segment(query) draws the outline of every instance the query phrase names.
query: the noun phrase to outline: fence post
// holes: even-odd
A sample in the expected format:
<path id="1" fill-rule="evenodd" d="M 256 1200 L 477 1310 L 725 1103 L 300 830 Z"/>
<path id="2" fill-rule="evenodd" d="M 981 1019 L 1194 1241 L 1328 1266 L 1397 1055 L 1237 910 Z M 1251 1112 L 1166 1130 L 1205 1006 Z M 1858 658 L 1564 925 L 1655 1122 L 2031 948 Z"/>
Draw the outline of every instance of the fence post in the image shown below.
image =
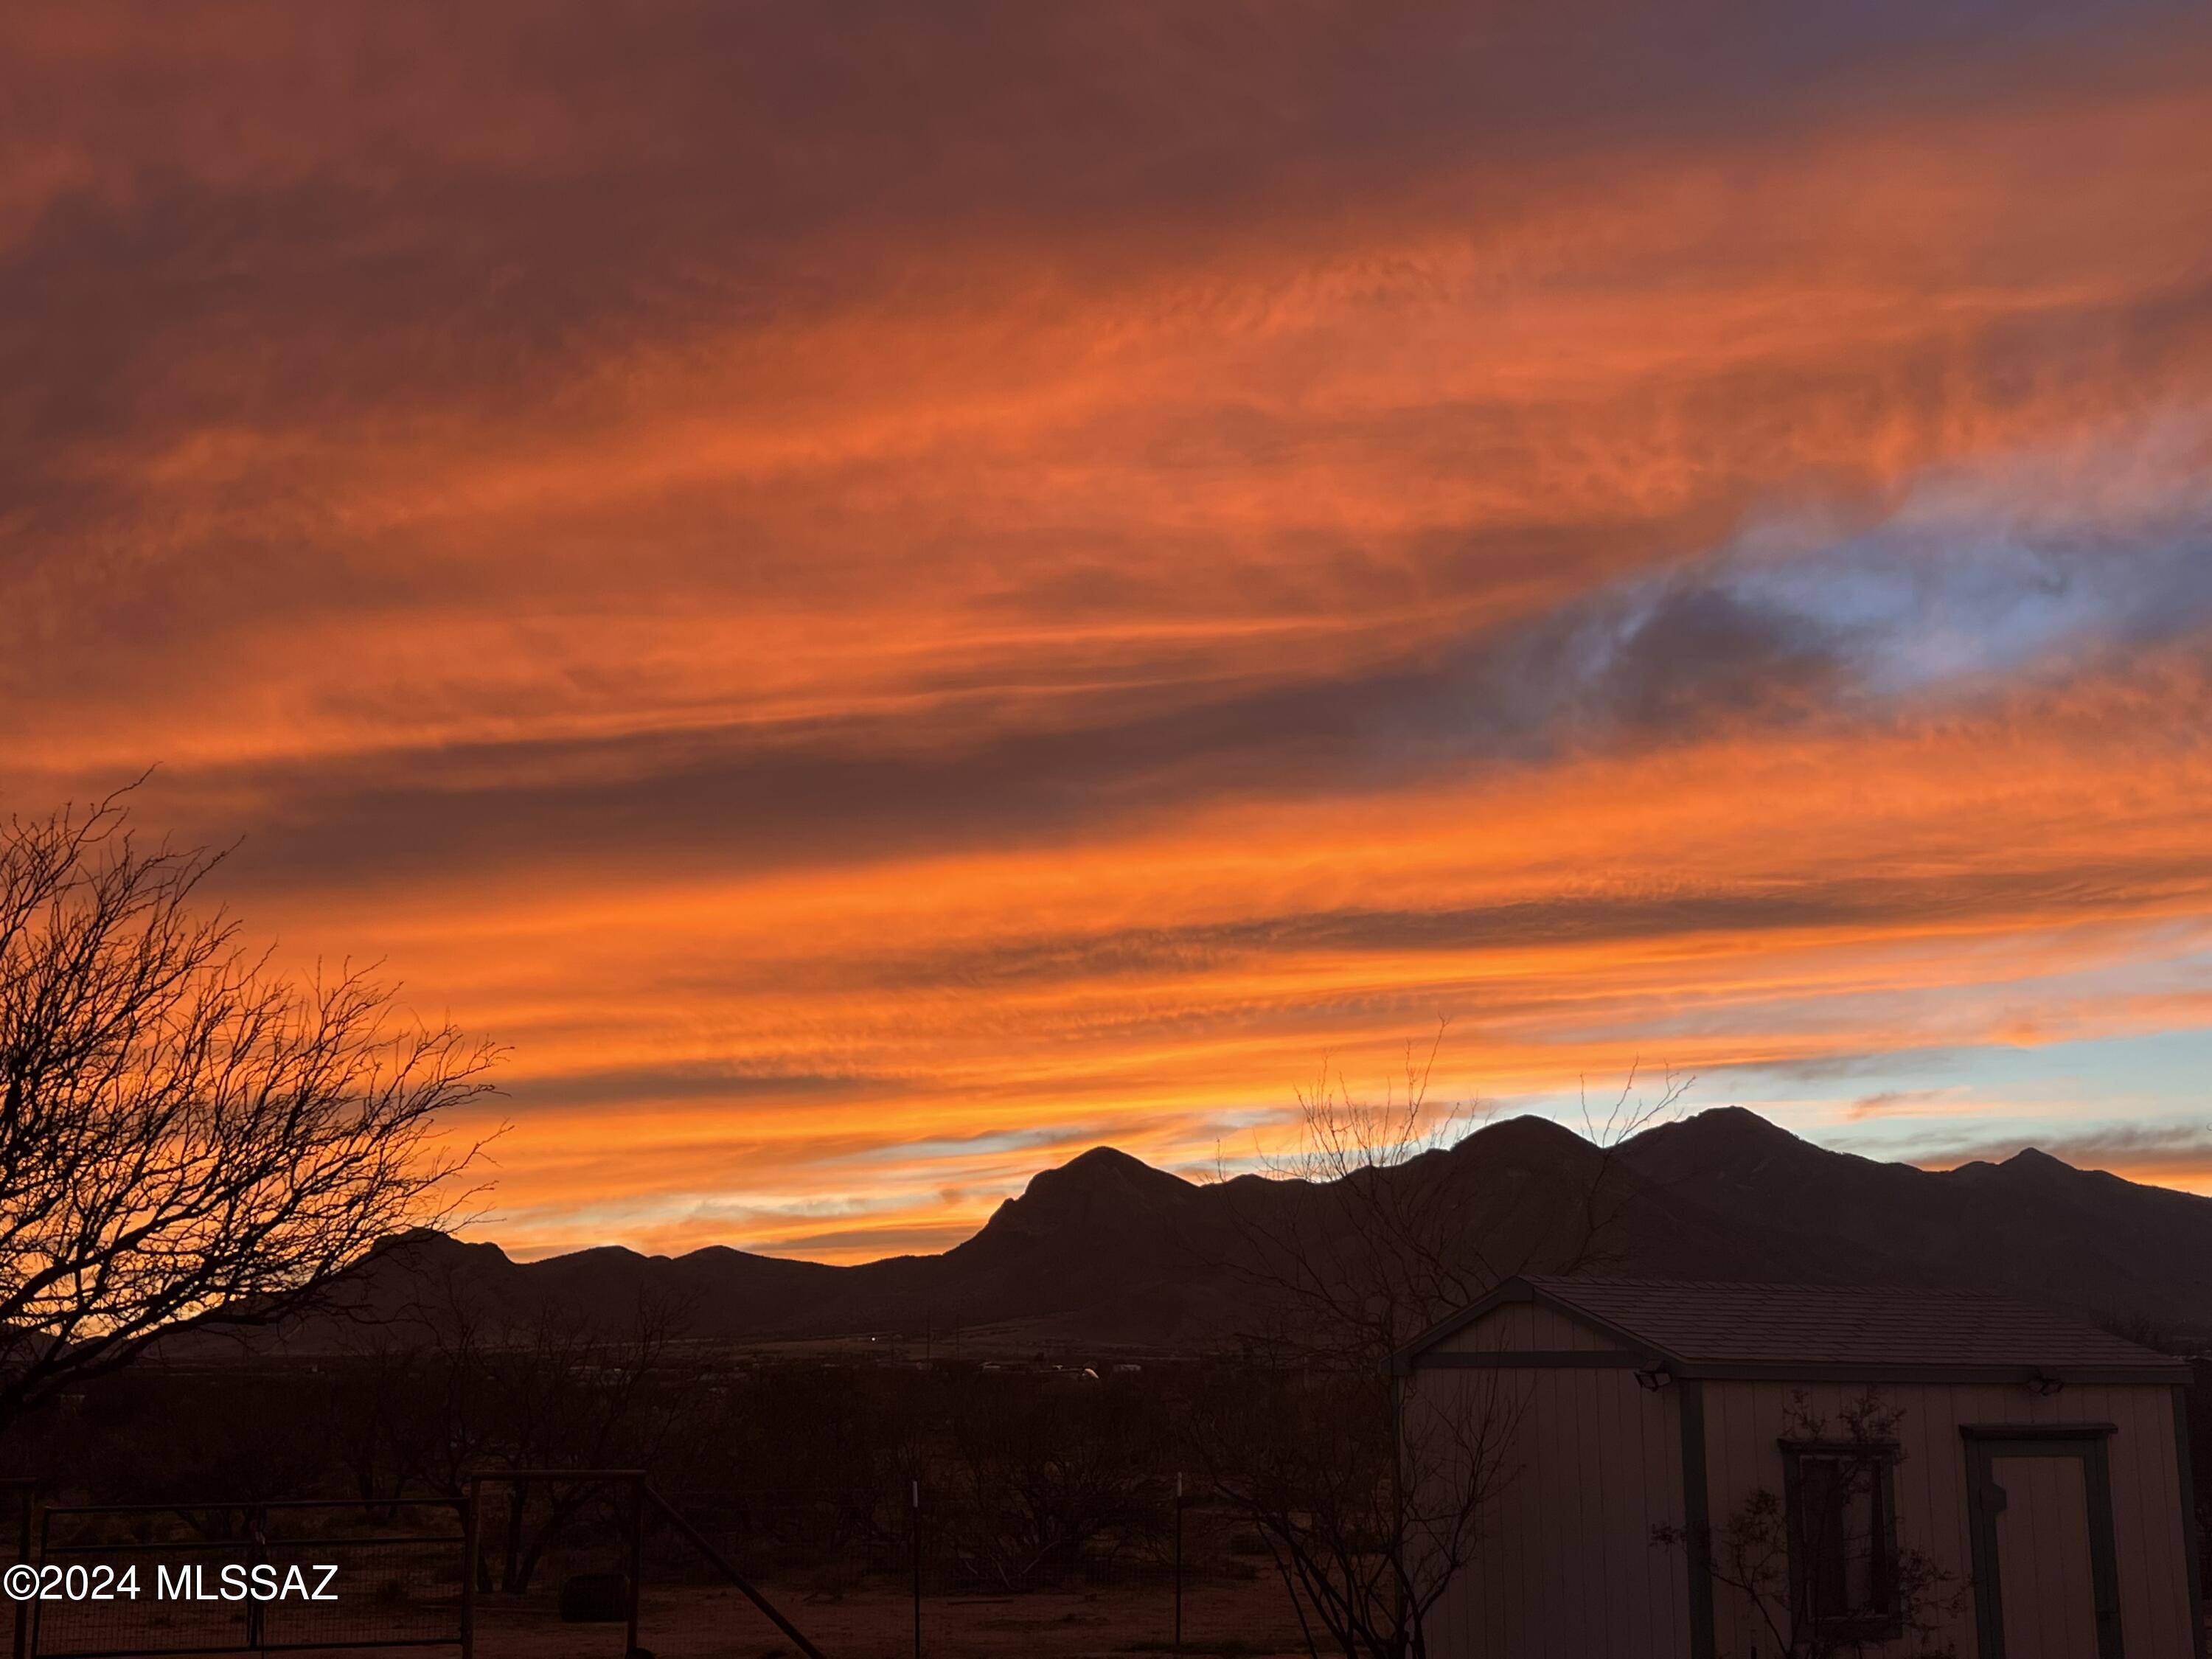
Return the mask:
<path id="1" fill-rule="evenodd" d="M 913 1653 L 915 1659 L 922 1659 L 922 1570 L 921 1522 L 918 1476 L 912 1485 L 912 1579 L 913 1598 Z"/>
<path id="2" fill-rule="evenodd" d="M 468 1479 L 462 1500 L 463 1547 L 463 1574 L 460 1609 L 460 1659 L 474 1659 L 474 1627 L 480 1547 L 479 1516 L 482 1478 L 472 1474 Z"/>
<path id="3" fill-rule="evenodd" d="M 1180 1469 L 1176 1475 L 1174 1512 L 1174 1620 L 1173 1650 L 1179 1655 L 1182 1650 L 1183 1621 L 1183 1515 L 1184 1479 Z"/>
<path id="4" fill-rule="evenodd" d="M 257 1505 L 249 1505 L 245 1511 L 244 1517 L 256 1565 L 266 1559 L 267 1550 L 265 1511 Z M 247 1628 L 247 1645 L 255 1653 L 265 1653 L 265 1623 L 264 1604 L 254 1599 L 246 1602 Z"/>
<path id="5" fill-rule="evenodd" d="M 624 1659 L 635 1659 L 639 1651 L 640 1604 L 641 1588 L 642 1539 L 644 1519 L 644 1482 L 642 1476 L 630 1482 L 630 1504 L 628 1548 L 627 1638 Z"/>
<path id="6" fill-rule="evenodd" d="M 32 1517 L 33 1504 L 33 1486 L 26 1480 L 18 1486 L 18 1518 L 17 1560 L 31 1562 L 33 1546 Z M 27 1600 L 15 1601 L 13 1615 L 13 1659 L 28 1659 L 31 1602 Z"/>
<path id="7" fill-rule="evenodd" d="M 35 1559 L 42 1565 L 52 1554 L 52 1510 L 46 1508 L 40 1511 L 38 1521 Z M 30 1602 L 30 1618 L 27 1647 L 29 1654 L 35 1656 L 38 1652 L 42 1629 L 43 1600 Z"/>

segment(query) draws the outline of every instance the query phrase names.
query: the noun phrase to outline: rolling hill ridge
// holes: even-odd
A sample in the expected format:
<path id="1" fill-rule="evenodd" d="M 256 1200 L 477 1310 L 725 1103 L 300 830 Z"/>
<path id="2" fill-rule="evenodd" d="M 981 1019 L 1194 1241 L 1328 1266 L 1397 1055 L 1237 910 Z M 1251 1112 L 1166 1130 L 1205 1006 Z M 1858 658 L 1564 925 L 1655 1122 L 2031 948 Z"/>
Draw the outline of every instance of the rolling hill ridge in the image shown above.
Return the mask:
<path id="1" fill-rule="evenodd" d="M 1510 1118 L 1371 1178 L 1424 1186 L 1466 1249 L 1504 1272 L 1595 1266 L 1612 1274 L 1772 1281 L 1937 1284 L 2009 1291 L 2184 1339 L 2212 1334 L 2212 1200 L 2136 1183 L 2033 1152 L 1939 1173 L 1822 1149 L 1743 1109 L 1729 1107 L 1647 1130 L 1607 1152 L 1546 1119 Z M 1343 1208 L 1327 1186 L 1250 1177 L 1197 1184 L 1104 1146 L 1037 1175 L 971 1238 L 943 1253 L 834 1267 L 713 1247 L 669 1258 L 611 1247 L 520 1263 L 494 1246 L 422 1232 L 386 1242 L 341 1284 L 337 1308 L 247 1339 L 256 1349 L 315 1353 L 358 1346 L 366 1330 L 393 1341 L 457 1321 L 508 1331 L 548 1319 L 617 1330 L 654 1308 L 696 1337 L 762 1340 L 962 1329 L 981 1339 L 1201 1347 L 1231 1336 L 1247 1307 L 1252 1240 L 1286 1224 L 1305 1228 L 1324 1248 Z M 162 1346 L 177 1356 L 216 1339 L 182 1334 Z"/>

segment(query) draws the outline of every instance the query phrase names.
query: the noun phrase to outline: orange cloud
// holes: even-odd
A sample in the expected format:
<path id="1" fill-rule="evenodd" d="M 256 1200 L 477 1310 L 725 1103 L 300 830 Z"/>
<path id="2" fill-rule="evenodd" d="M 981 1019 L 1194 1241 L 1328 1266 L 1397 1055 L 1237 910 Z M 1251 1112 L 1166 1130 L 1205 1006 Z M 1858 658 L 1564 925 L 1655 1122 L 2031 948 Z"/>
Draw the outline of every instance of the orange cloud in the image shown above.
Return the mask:
<path id="1" fill-rule="evenodd" d="M 726 1239 L 854 1255 L 953 1237 L 1038 1164 L 1103 1139 L 1186 1167 L 1269 1134 L 1321 1055 L 1370 1075 L 1443 1014 L 1453 1091 L 1540 1103 L 1642 1057 L 1731 1079 L 1887 1055 L 2203 1030 L 2211 431 L 2204 30 L 2152 7 L 2085 37 L 2053 13 L 1961 52 L 1935 8 L 1867 8 L 1847 26 L 1717 6 L 1678 38 L 1641 9 L 1271 8 L 1234 26 L 1003 8 L 860 9 L 843 40 L 769 9 L 667 3 L 626 9 L 193 7 L 12 20 L 0 215 L 0 783 L 25 808 L 164 763 L 143 810 L 181 835 L 246 838 L 224 879 L 289 957 L 380 957 L 421 1000 L 514 1045 L 494 1231 L 520 1246 Z M 2014 1121 L 2015 1103 L 1960 1087 L 1959 1115 Z M 2148 1167 L 2194 1181 L 2189 1142 Z"/>

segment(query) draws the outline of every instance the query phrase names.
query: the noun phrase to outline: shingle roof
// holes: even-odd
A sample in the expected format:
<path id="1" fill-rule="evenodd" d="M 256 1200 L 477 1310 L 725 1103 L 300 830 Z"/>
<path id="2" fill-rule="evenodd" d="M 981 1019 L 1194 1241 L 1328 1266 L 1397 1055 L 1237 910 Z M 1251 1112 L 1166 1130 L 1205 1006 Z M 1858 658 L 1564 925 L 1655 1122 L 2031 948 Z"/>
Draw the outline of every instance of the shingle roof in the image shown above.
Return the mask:
<path id="1" fill-rule="evenodd" d="M 1536 1290 L 1686 1362 L 1787 1365 L 2154 1368 L 2176 1365 L 2173 1359 L 2066 1315 L 2000 1295 L 1909 1287 L 1781 1285 L 1738 1282 L 1639 1281 L 1529 1275 L 1526 1282 Z"/>

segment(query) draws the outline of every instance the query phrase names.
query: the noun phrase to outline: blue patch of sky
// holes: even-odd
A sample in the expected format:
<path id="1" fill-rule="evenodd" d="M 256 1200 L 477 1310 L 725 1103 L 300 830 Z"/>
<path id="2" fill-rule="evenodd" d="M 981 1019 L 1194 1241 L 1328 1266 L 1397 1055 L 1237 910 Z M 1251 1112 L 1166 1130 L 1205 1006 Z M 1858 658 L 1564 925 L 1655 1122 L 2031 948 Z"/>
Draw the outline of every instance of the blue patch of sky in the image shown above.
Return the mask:
<path id="1" fill-rule="evenodd" d="M 1883 1158 L 1939 1158 L 1965 1145 L 2059 1143 L 2129 1130 L 2199 1132 L 2212 1138 L 2212 1029 L 2193 1028 L 2072 1040 L 2039 1045 L 1954 1045 L 1842 1057 L 1834 1064 L 1746 1065 L 1702 1074 L 1681 1108 L 1686 1112 L 1730 1104 L 1747 1107 L 1819 1143 Z M 1582 1127 L 1577 1102 L 1565 1092 L 1516 1099 L 1513 1109 L 1537 1111 L 1575 1128 Z"/>

